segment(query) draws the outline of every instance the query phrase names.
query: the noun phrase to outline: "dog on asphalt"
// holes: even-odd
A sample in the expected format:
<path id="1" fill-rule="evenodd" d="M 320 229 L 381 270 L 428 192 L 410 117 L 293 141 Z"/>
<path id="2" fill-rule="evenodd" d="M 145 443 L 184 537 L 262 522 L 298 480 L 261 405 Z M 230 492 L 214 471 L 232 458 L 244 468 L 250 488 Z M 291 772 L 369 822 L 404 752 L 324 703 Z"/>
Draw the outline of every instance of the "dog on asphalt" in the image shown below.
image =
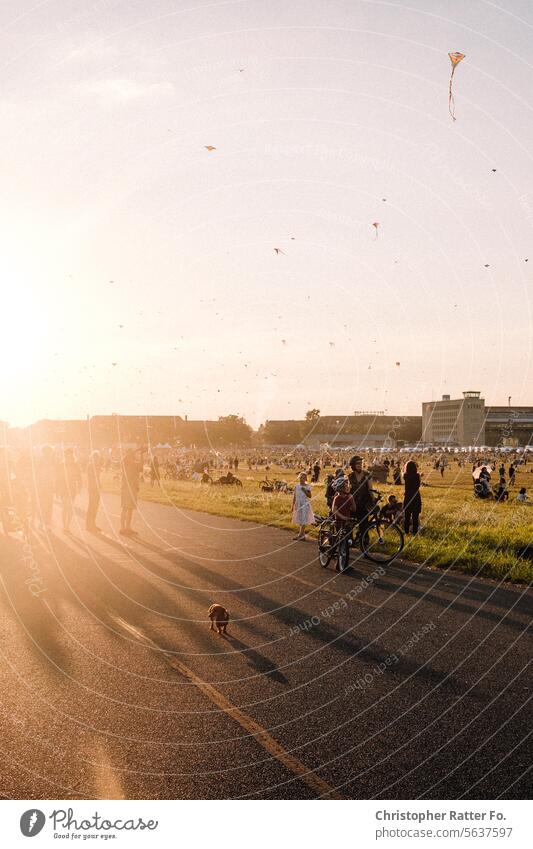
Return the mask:
<path id="1" fill-rule="evenodd" d="M 229 612 L 221 605 L 216 603 L 211 605 L 208 612 L 208 616 L 211 621 L 210 630 L 217 630 L 218 634 L 226 634 L 226 629 L 230 619 Z"/>

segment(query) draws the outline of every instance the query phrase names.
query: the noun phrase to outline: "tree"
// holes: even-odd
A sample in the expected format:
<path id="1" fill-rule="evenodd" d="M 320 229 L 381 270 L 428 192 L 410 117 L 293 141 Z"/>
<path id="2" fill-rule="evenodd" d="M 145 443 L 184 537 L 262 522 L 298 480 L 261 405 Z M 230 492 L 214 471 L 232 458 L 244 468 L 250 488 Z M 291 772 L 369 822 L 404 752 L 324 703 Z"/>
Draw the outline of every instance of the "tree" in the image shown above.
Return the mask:
<path id="1" fill-rule="evenodd" d="M 305 415 L 305 420 L 308 422 L 313 422 L 318 420 L 320 416 L 320 410 L 316 408 L 311 408 L 313 409 L 308 410 Z"/>
<path id="2" fill-rule="evenodd" d="M 252 429 L 245 421 L 243 417 L 233 414 L 227 416 L 219 417 L 216 431 L 220 444 L 228 445 L 231 444 L 245 445 L 249 444 L 251 439 Z"/>

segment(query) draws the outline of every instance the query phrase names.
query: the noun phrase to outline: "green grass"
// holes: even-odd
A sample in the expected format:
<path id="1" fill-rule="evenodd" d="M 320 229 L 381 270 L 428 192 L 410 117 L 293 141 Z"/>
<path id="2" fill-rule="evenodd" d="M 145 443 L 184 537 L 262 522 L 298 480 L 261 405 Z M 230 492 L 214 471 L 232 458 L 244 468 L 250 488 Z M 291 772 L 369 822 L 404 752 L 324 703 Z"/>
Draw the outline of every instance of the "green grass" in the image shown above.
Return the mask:
<path id="1" fill-rule="evenodd" d="M 533 493 L 533 474 L 521 468 L 517 475 L 517 483 L 511 491 L 510 502 L 500 504 L 473 499 L 470 469 L 459 469 L 455 463 L 446 471 L 443 479 L 425 463 L 420 468 L 425 484 L 422 488 L 423 509 L 421 520 L 422 530 L 416 538 L 409 537 L 402 556 L 407 559 L 434 567 L 457 570 L 499 580 L 530 583 L 533 579 L 533 562 L 519 557 L 521 551 L 533 541 L 533 504 L 517 504 L 514 500 L 520 486 L 526 486 L 531 497 Z M 180 507 L 283 528 L 293 528 L 291 520 L 291 495 L 260 492 L 259 483 L 264 477 L 264 472 L 241 469 L 238 475 L 244 485 L 242 489 L 204 485 L 197 482 L 176 482 L 162 481 L 162 490 L 145 483 L 141 486 L 140 497 L 146 500 L 175 505 Z M 316 513 L 327 514 L 323 482 L 313 486 L 313 507 Z M 273 467 L 268 474 L 269 478 L 282 478 L 294 485 L 296 472 Z M 390 485 L 375 485 L 385 497 L 394 492 L 401 500 L 404 489 Z M 103 482 L 104 489 L 118 492 L 120 484 L 107 474 Z"/>

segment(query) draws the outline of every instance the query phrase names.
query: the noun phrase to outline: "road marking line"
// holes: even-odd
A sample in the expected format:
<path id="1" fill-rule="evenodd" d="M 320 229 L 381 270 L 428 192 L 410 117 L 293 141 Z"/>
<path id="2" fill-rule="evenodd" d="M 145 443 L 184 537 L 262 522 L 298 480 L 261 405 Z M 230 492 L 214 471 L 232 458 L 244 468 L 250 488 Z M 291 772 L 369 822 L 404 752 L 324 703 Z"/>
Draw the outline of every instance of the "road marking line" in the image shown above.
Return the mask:
<path id="1" fill-rule="evenodd" d="M 277 741 L 257 722 L 234 705 L 212 685 L 204 681 L 189 667 L 181 661 L 175 658 L 173 654 L 162 649 L 139 628 L 128 623 L 119 617 L 113 617 L 118 625 L 141 641 L 145 643 L 146 647 L 154 649 L 165 658 L 168 664 L 191 682 L 218 707 L 249 733 L 266 752 L 278 761 L 321 797 L 326 796 L 332 799 L 345 799 L 342 795 L 333 787 L 285 750 L 281 744 Z"/>
<path id="2" fill-rule="evenodd" d="M 95 770 L 95 782 L 97 793 L 97 798 L 117 800 L 127 798 L 123 787 L 120 780 L 114 770 L 105 750 L 101 744 L 97 742 L 96 747 L 96 756 L 99 760 L 94 764 Z"/>

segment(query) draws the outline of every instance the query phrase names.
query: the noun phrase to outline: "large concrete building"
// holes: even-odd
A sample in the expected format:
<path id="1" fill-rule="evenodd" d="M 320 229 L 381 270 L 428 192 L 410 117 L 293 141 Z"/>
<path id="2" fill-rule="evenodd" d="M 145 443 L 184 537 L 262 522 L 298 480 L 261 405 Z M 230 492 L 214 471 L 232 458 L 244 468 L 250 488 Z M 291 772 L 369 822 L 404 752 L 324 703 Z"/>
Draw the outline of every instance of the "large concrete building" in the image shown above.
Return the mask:
<path id="1" fill-rule="evenodd" d="M 533 445 L 533 407 L 529 406 L 485 406 L 485 402 L 478 391 L 466 391 L 461 399 L 452 399 L 445 394 L 440 401 L 425 402 L 422 406 L 422 442 L 438 445 L 452 445 L 463 446 L 476 445 L 521 447 Z"/>
<path id="2" fill-rule="evenodd" d="M 421 416 L 394 416 L 379 412 L 361 412 L 354 415 L 320 416 L 311 420 L 268 420 L 259 428 L 258 437 L 264 445 L 293 445 L 301 443 L 314 449 L 325 443 L 335 447 L 346 447 L 353 446 L 357 448 L 393 447 L 397 444 L 412 443 L 420 441 L 422 421 Z"/>
<path id="3" fill-rule="evenodd" d="M 443 395 L 441 400 L 422 403 L 422 442 L 438 445 L 454 445 L 458 446 L 479 445 L 485 445 L 485 402 L 479 391 L 464 391 L 461 399 L 453 399 L 448 395 Z"/>
<path id="4" fill-rule="evenodd" d="M 486 408 L 485 421 L 485 444 L 489 446 L 528 446 L 533 447 L 533 406 L 507 406 L 491 406 Z"/>

